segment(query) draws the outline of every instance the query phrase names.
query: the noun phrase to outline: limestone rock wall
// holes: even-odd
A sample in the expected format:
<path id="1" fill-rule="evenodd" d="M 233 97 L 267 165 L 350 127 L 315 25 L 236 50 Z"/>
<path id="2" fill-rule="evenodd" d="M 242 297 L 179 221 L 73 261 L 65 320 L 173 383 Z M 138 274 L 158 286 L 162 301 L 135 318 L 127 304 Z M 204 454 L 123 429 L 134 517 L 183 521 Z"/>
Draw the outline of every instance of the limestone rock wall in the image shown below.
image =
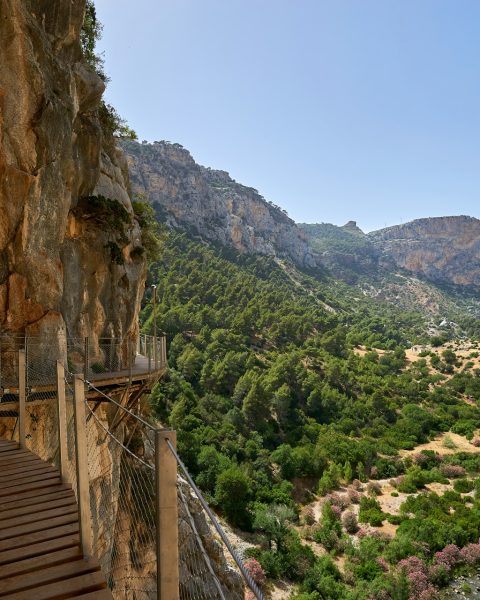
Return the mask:
<path id="1" fill-rule="evenodd" d="M 281 209 L 265 201 L 256 190 L 238 184 L 226 172 L 206 168 L 197 164 L 188 151 L 178 144 L 171 144 L 167 142 L 156 142 L 152 144 L 132 142 L 121 143 L 127 157 L 133 193 L 141 194 L 155 207 L 160 218 L 167 223 L 187 230 L 207 240 L 232 247 L 241 252 L 255 253 L 289 258 L 300 267 L 316 267 L 316 261 L 303 233 Z"/>
<path id="2" fill-rule="evenodd" d="M 422 219 L 370 233 L 368 237 L 378 253 L 380 261 L 385 266 L 394 266 L 424 277 L 428 280 L 461 286 L 480 288 L 480 219 L 464 216 L 454 216 Z"/>
<path id="3" fill-rule="evenodd" d="M 98 336 L 135 334 L 139 302 L 143 291 L 145 268 L 143 260 L 130 258 L 130 250 L 139 244 L 139 229 L 133 217 L 122 155 L 103 136 L 97 111 L 104 88 L 103 81 L 84 63 L 79 40 L 85 5 L 83 0 L 0 0 L 0 331 L 46 336 L 58 331 L 80 337 L 92 332 Z M 132 214 L 132 218 L 120 240 L 117 232 L 94 219 L 86 218 L 76 210 L 79 198 L 100 194 L 120 203 Z M 112 262 L 111 244 L 119 245 L 124 261 Z"/>

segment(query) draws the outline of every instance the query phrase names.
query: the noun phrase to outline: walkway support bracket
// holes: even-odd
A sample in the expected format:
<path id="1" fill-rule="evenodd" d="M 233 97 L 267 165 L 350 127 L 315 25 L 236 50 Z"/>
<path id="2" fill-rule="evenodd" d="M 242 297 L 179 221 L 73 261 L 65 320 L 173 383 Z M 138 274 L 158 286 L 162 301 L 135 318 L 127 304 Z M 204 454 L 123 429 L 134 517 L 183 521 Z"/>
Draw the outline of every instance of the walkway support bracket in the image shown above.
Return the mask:
<path id="1" fill-rule="evenodd" d="M 167 445 L 167 439 L 176 449 L 176 432 L 171 430 L 156 430 L 155 437 L 156 497 L 157 501 L 156 512 L 156 541 L 157 563 L 157 600 L 179 600 L 179 565 L 178 532 L 177 476 L 177 464 L 174 456 Z"/>
<path id="2" fill-rule="evenodd" d="M 26 350 L 19 350 L 18 357 L 18 366 L 19 388 L 19 404 L 18 413 L 19 435 L 19 444 L 21 449 L 26 450 Z"/>
<path id="3" fill-rule="evenodd" d="M 80 530 L 80 537 L 83 553 L 86 558 L 93 556 L 93 542 L 92 538 L 89 484 L 86 430 L 85 387 L 84 381 L 80 375 L 76 375 L 74 381 L 74 408 L 76 464 L 77 486 L 77 497 L 79 510 Z"/>

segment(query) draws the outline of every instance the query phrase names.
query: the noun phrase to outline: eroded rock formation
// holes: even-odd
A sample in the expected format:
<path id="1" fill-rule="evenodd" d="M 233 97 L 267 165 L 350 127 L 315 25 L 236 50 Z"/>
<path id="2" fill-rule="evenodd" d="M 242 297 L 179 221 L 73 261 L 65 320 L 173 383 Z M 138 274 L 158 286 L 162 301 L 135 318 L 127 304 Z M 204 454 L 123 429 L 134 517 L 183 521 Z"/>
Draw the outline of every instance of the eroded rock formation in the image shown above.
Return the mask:
<path id="1" fill-rule="evenodd" d="M 464 216 L 443 217 L 420 219 L 404 224 L 373 232 L 367 236 L 378 253 L 380 261 L 387 267 L 393 263 L 395 267 L 404 269 L 418 276 L 422 276 L 431 281 L 467 287 L 480 288 L 480 219 Z"/>
<path id="2" fill-rule="evenodd" d="M 236 182 L 225 172 L 206 168 L 197 164 L 188 151 L 178 144 L 171 144 L 167 142 L 139 143 L 127 141 L 122 144 L 127 156 L 133 192 L 144 196 L 155 208 L 160 218 L 171 225 L 180 227 L 207 240 L 244 252 L 289 258 L 300 267 L 316 267 L 316 262 L 303 233 L 282 210 L 263 199 L 257 191 Z"/>
<path id="3" fill-rule="evenodd" d="M 85 2 L 66 0 L 0 0 L 0 329 L 4 332 L 17 332 L 50 337 L 55 333 L 65 333 L 71 336 L 135 336 L 139 304 L 143 291 L 145 267 L 143 259 L 130 257 L 130 250 L 139 245 L 140 235 L 128 195 L 124 158 L 111 141 L 104 138 L 97 112 L 105 85 L 84 61 L 80 44 L 80 36 L 85 6 Z M 120 230 L 80 209 L 79 200 L 93 195 L 106 197 L 127 210 L 132 219 Z M 120 259 L 112 262 L 112 246 L 119 247 Z"/>

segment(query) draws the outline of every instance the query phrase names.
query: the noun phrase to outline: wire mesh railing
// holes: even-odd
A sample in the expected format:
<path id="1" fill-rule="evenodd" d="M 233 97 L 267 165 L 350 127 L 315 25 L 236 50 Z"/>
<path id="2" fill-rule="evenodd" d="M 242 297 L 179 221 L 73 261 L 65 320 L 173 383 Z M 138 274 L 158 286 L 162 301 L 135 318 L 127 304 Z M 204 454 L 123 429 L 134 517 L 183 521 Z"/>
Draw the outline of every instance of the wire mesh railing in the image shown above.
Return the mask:
<path id="1" fill-rule="evenodd" d="M 180 517 L 183 528 L 181 545 L 184 556 L 183 565 L 183 572 L 180 578 L 180 600 L 243 600 L 245 585 L 257 600 L 263 600 L 263 593 L 257 585 L 216 517 L 193 480 L 171 441 L 167 439 L 166 444 L 176 462 L 180 477 L 178 487 L 179 491 Z M 201 507 L 201 511 L 195 510 L 195 506 Z M 212 532 L 216 532 L 216 538 L 212 536 Z M 210 582 L 206 588 L 204 581 Z M 224 559 L 225 553 L 230 561 Z"/>
<path id="2" fill-rule="evenodd" d="M 118 389 L 117 395 L 108 394 L 94 380 L 69 370 L 70 364 L 49 358 L 42 340 L 37 343 L 31 340 L 18 352 L 17 381 L 19 423 L 16 436 L 22 444 L 59 468 L 64 482 L 72 486 L 79 505 L 80 536 L 85 555 L 93 554 L 98 558 L 114 598 L 120 600 L 244 600 L 246 588 L 259 600 L 264 597 L 176 452 L 175 432 L 159 428 L 144 417 L 140 394 L 128 387 Z M 152 360 L 167 361 L 161 344 L 156 344 Z M 139 346 L 140 352 L 152 344 L 152 339 L 143 336 Z"/>
<path id="3" fill-rule="evenodd" d="M 27 401 L 45 398 L 49 399 L 48 392 L 54 392 L 56 375 L 55 366 L 57 360 L 61 360 L 65 365 L 67 371 L 73 374 L 81 374 L 88 380 L 98 382 L 120 377 L 127 379 L 148 373 L 155 374 L 167 368 L 166 337 L 155 337 L 142 334 L 137 344 L 128 337 L 121 340 L 116 338 L 96 338 L 92 337 L 78 338 L 61 335 L 51 338 L 13 334 L 0 334 L 0 402 L 16 401 L 18 397 L 18 350 L 25 350 L 27 367 L 27 385 L 30 391 Z"/>
<path id="4" fill-rule="evenodd" d="M 134 436 L 137 425 L 145 422 L 136 420 L 134 413 L 112 398 L 110 404 L 100 403 L 93 407 L 86 401 L 87 419 L 87 454 L 93 529 L 93 545 L 95 554 L 99 559 L 115 598 L 133 598 L 140 600 L 156 598 L 156 575 L 157 569 L 155 531 L 155 469 L 153 465 L 139 456 L 131 449 L 135 447 Z M 100 389 L 96 391 L 105 397 Z M 89 382 L 89 388 L 95 387 Z"/>

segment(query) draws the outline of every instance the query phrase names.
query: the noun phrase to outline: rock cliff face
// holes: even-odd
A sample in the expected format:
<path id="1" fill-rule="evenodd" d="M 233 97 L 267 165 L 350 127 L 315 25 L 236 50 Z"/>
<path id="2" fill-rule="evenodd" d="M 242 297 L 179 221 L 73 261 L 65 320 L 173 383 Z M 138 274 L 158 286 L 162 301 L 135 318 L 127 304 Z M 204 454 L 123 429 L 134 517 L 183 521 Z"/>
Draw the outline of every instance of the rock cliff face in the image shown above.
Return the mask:
<path id="1" fill-rule="evenodd" d="M 143 196 L 154 205 L 161 219 L 174 226 L 183 228 L 207 240 L 232 247 L 242 252 L 255 253 L 289 258 L 300 267 L 316 267 L 316 262 L 303 234 L 292 220 L 279 208 L 265 201 L 256 190 L 238 184 L 226 172 L 206 168 L 196 164 L 188 151 L 178 144 L 163 142 L 148 143 L 124 142 L 123 147 L 127 156 L 133 192 Z"/>
<path id="2" fill-rule="evenodd" d="M 335 274 L 353 283 L 360 275 L 365 278 L 383 276 L 401 269 L 415 276 L 420 277 L 432 282 L 471 288 L 480 288 L 480 220 L 464 216 L 421 219 L 365 234 L 352 221 L 343 227 L 326 224 L 300 224 L 310 243 L 322 262 Z"/>
<path id="3" fill-rule="evenodd" d="M 85 64 L 79 40 L 86 2 L 66 0 L 0 0 L 0 190 L 0 330 L 53 337 L 64 331 L 71 336 L 115 336 L 135 335 L 139 303 L 143 290 L 145 267 L 143 259 L 130 259 L 130 252 L 140 240 L 138 225 L 134 219 L 128 192 L 124 159 L 111 140 L 104 139 L 98 116 L 98 109 L 104 87 L 103 81 Z M 90 213 L 80 199 L 102 195 L 127 211 L 131 218 L 121 232 Z M 121 260 L 112 261 L 112 247 L 119 247 Z"/>
<path id="4" fill-rule="evenodd" d="M 464 216 L 419 219 L 403 225 L 396 226 L 370 233 L 368 237 L 377 252 L 380 263 L 387 268 L 393 266 L 405 270 L 434 282 L 452 284 L 460 286 L 480 288 L 480 220 Z"/>

